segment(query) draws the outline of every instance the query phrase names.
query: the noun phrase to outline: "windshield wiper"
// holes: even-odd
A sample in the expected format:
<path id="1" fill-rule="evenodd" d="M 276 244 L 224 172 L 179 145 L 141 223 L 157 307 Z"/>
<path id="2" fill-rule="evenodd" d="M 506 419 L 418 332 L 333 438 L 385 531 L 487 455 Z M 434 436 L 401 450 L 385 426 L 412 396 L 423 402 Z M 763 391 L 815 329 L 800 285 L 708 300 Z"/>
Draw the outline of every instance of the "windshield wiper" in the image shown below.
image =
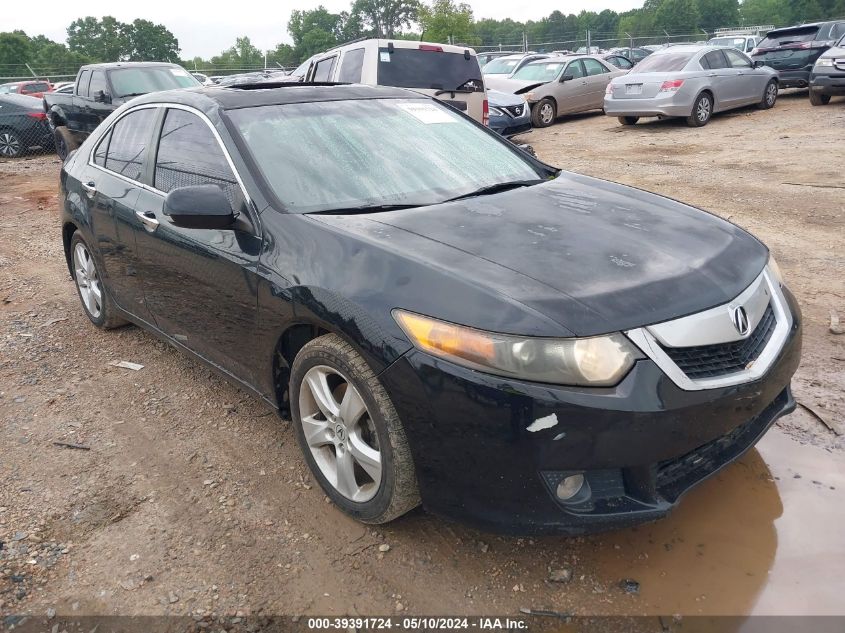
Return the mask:
<path id="1" fill-rule="evenodd" d="M 312 212 L 309 214 L 317 215 L 321 214 L 330 215 L 348 215 L 374 213 L 413 208 L 424 206 L 431 203 L 419 203 L 417 204 L 395 204 L 367 205 L 356 207 L 330 209 Z"/>
<path id="2" fill-rule="evenodd" d="M 443 202 L 449 202 L 478 196 L 489 195 L 506 191 L 511 189 L 530 186 L 546 182 L 544 179 L 534 179 L 532 180 L 524 180 L 499 183 L 483 187 L 472 192 L 444 200 Z"/>
<path id="3" fill-rule="evenodd" d="M 124 98 L 131 97 L 140 96 L 148 94 L 147 92 L 138 92 L 134 93 L 130 93 L 121 95 L 120 94 L 118 98 Z"/>

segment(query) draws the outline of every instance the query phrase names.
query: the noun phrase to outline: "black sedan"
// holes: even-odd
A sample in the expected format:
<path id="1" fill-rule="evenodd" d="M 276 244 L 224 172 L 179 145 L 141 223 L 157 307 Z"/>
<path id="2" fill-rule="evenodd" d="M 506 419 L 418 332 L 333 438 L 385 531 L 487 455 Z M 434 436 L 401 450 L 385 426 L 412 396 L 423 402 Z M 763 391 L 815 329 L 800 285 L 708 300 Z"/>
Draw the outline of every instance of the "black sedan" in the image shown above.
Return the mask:
<path id="1" fill-rule="evenodd" d="M 753 445 L 778 417 L 795 408 L 789 385 L 800 358 L 800 312 L 766 247 L 742 229 L 703 212 L 653 194 L 548 167 L 455 110 L 412 92 L 380 87 L 297 84 L 261 86 L 211 87 L 146 95 L 115 111 L 65 163 L 61 176 L 63 240 L 67 262 L 88 319 L 103 329 L 133 322 L 206 363 L 291 418 L 305 460 L 325 492 L 340 509 L 366 523 L 384 523 L 418 506 L 498 531 L 575 533 L 650 520 L 664 515 L 690 487 L 714 473 Z"/>
<path id="2" fill-rule="evenodd" d="M 2 94 L 0 98 L 0 158 L 8 158 L 20 156 L 30 149 L 38 147 L 48 149 L 53 147 L 53 137 L 47 121 L 47 117 L 42 107 L 40 100 L 30 96 L 11 94 Z"/>

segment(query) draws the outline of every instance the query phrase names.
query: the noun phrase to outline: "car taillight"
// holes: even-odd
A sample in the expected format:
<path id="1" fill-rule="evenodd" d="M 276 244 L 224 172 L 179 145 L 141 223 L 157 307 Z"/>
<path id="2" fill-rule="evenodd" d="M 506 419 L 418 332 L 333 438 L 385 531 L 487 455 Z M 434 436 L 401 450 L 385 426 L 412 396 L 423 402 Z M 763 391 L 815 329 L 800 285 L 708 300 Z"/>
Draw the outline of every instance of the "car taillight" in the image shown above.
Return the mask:
<path id="1" fill-rule="evenodd" d="M 666 81 L 661 85 L 660 92 L 677 92 L 682 86 L 685 80 L 674 80 Z"/>
<path id="2" fill-rule="evenodd" d="M 606 95 L 612 95 L 613 91 L 613 87 L 611 83 L 608 83 L 606 87 Z"/>
<path id="3" fill-rule="evenodd" d="M 42 121 L 47 119 L 47 116 L 45 112 L 29 112 L 25 114 L 32 118 L 34 118 Z"/>
<path id="4" fill-rule="evenodd" d="M 489 101 L 485 98 L 483 102 L 482 121 L 483 125 L 489 126 Z"/>
<path id="5" fill-rule="evenodd" d="M 443 48 L 440 46 L 436 46 L 428 44 L 421 44 L 418 49 L 422 51 L 439 52 L 443 52 Z"/>

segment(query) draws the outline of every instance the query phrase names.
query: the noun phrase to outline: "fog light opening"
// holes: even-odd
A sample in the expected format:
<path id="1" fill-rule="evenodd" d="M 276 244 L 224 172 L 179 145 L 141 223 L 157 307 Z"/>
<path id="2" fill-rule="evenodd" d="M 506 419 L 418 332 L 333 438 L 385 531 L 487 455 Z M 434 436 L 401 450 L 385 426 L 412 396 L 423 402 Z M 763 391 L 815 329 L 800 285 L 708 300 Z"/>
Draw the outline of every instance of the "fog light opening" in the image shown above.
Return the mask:
<path id="1" fill-rule="evenodd" d="M 585 484 L 585 479 L 583 474 L 575 474 L 567 477 L 560 481 L 556 489 L 556 495 L 560 501 L 568 501 L 572 499 L 581 492 Z"/>

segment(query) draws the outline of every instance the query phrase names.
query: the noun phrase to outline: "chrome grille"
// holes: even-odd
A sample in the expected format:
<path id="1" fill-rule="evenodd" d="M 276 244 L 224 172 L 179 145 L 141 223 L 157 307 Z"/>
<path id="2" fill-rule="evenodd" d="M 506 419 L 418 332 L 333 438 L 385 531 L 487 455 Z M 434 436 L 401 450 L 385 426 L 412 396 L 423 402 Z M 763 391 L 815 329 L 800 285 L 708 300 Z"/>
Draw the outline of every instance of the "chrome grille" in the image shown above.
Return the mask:
<path id="1" fill-rule="evenodd" d="M 693 347 L 669 347 L 660 345 L 669 358 L 691 379 L 709 378 L 722 376 L 745 370 L 754 361 L 758 358 L 773 334 L 777 321 L 770 303 L 755 329 L 748 338 L 738 341 Z"/>
<path id="2" fill-rule="evenodd" d="M 507 112 L 513 116 L 517 117 L 523 114 L 524 105 L 518 105 L 514 106 L 507 106 L 504 108 Z"/>

